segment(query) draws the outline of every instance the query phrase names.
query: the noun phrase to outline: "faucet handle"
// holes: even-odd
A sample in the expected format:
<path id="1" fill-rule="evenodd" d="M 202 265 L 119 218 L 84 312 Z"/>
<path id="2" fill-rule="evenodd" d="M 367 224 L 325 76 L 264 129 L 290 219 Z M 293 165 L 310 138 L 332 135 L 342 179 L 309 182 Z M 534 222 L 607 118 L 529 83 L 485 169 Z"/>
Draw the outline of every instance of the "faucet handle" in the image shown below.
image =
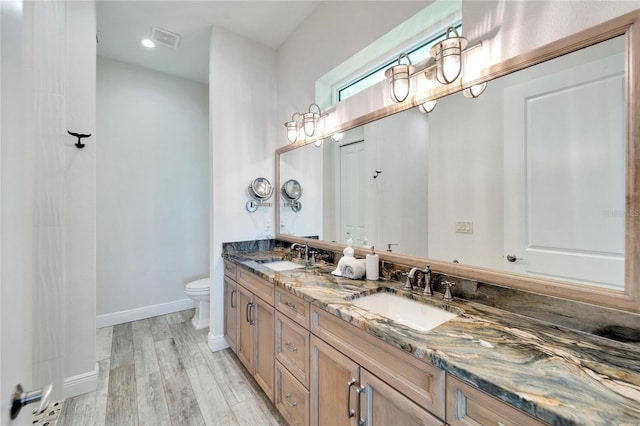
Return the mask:
<path id="1" fill-rule="evenodd" d="M 446 281 L 442 281 L 441 285 L 445 287 L 446 287 L 444 297 L 443 295 L 443 300 L 446 301 L 452 301 L 453 297 L 451 293 L 451 287 L 456 286 L 455 282 Z"/>
<path id="2" fill-rule="evenodd" d="M 316 265 L 315 264 L 316 260 L 315 255 L 318 254 L 318 251 L 314 250 L 310 250 L 312 251 L 309 251 L 310 259 L 309 258 L 310 266 Z"/>

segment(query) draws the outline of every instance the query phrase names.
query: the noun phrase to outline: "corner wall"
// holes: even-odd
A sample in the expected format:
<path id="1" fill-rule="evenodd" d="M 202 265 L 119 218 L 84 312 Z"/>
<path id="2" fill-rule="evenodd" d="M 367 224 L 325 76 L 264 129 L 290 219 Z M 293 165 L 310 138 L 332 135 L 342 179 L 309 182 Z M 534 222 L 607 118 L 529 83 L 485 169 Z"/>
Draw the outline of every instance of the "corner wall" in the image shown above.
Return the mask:
<path id="1" fill-rule="evenodd" d="M 96 146 L 98 139 L 96 132 L 96 44 L 95 40 L 96 26 L 95 2 L 66 2 L 66 5 L 66 108 L 66 129 L 62 129 L 65 146 L 65 196 L 64 201 L 66 232 L 65 239 L 65 283 L 63 321 L 65 331 L 64 386 L 64 396 L 68 397 L 94 390 L 97 383 L 97 366 L 95 358 L 96 272 Z M 67 129 L 73 132 L 93 133 L 92 137 L 85 139 L 86 146 L 82 150 L 73 146 L 75 139 L 65 133 Z"/>
<path id="2" fill-rule="evenodd" d="M 99 136 L 97 166 L 97 326 L 102 327 L 193 307 L 193 303 L 184 293 L 184 284 L 208 275 L 209 232 L 208 89 L 206 85 L 98 56 L 97 77 L 97 132 Z"/>
<path id="3" fill-rule="evenodd" d="M 222 242 L 262 239 L 274 234 L 273 227 L 274 211 L 279 201 L 279 190 L 275 188 L 271 199 L 272 207 L 259 207 L 255 213 L 249 213 L 244 207 L 249 198 L 247 188 L 254 178 L 265 177 L 275 184 L 273 154 L 275 150 L 275 135 L 279 120 L 276 113 L 276 56 L 274 50 L 214 26 L 211 31 L 210 54 L 210 123 L 212 196 L 211 201 L 211 261 L 210 271 L 212 279 L 211 296 L 211 320 L 209 338 L 209 345 L 212 350 L 222 349 L 228 346 L 223 337 L 223 277 Z"/>

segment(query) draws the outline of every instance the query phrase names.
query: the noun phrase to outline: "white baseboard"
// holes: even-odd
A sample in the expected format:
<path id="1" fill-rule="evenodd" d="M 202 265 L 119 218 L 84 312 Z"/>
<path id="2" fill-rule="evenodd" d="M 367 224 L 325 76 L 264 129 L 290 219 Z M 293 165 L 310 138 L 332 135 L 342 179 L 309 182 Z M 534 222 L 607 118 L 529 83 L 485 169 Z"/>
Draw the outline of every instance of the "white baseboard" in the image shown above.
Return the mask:
<path id="1" fill-rule="evenodd" d="M 64 379 L 63 392 L 63 398 L 69 398 L 89 392 L 95 391 L 97 387 L 99 364 L 96 362 L 94 371 L 91 371 L 70 377 Z"/>
<path id="2" fill-rule="evenodd" d="M 192 300 L 188 298 L 161 304 L 147 306 L 124 311 L 100 315 L 96 316 L 96 329 L 129 322 L 171 313 L 194 308 L 196 303 Z"/>
<path id="3" fill-rule="evenodd" d="M 212 352 L 214 352 L 225 349 L 229 347 L 229 345 L 223 335 L 215 336 L 213 336 L 210 331 L 208 334 L 208 345 Z"/>

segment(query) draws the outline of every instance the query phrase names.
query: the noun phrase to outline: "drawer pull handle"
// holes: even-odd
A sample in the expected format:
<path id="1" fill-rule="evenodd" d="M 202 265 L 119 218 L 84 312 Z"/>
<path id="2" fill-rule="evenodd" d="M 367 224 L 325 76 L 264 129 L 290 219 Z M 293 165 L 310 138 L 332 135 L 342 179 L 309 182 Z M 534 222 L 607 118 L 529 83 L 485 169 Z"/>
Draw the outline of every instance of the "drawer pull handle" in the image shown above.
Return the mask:
<path id="1" fill-rule="evenodd" d="M 293 344 L 289 341 L 286 341 L 285 346 L 292 352 L 297 352 L 298 350 L 298 348 L 294 346 L 291 345 Z"/>
<path id="2" fill-rule="evenodd" d="M 368 389 L 363 386 L 358 386 L 356 389 L 356 393 L 358 400 L 358 404 L 356 405 L 357 409 L 358 422 L 358 426 L 361 426 L 367 424 L 367 421 L 361 417 L 362 413 L 362 405 L 360 400 L 363 393 L 365 393 L 366 389 Z"/>
<path id="3" fill-rule="evenodd" d="M 297 406 L 297 402 L 293 401 L 294 402 L 290 402 L 291 394 L 289 393 L 285 395 L 285 402 L 291 407 L 295 407 Z"/>
<path id="4" fill-rule="evenodd" d="M 284 304 L 292 310 L 295 311 L 297 311 L 298 307 L 297 305 L 288 301 L 285 301 Z"/>
<path id="5" fill-rule="evenodd" d="M 360 386 L 356 388 L 357 398 L 357 407 L 358 425 L 361 426 L 367 424 L 367 420 L 360 416 L 362 415 L 361 398 L 362 394 L 364 394 L 366 390 L 366 386 Z"/>
<path id="6" fill-rule="evenodd" d="M 247 322 L 251 325 L 255 325 L 255 321 L 253 313 L 255 306 L 256 308 L 256 303 L 248 302 L 246 308 L 246 318 Z"/>
<path id="7" fill-rule="evenodd" d="M 232 291 L 230 295 L 230 302 L 231 308 L 235 308 L 237 307 L 237 303 L 234 303 L 234 296 L 236 296 L 237 292 L 237 290 L 232 290 Z"/>
<path id="8" fill-rule="evenodd" d="M 352 378 L 347 384 L 346 406 L 347 408 L 347 417 L 349 418 L 354 417 L 355 413 L 356 414 L 354 410 L 352 409 L 350 404 L 351 388 L 356 382 L 356 378 Z"/>

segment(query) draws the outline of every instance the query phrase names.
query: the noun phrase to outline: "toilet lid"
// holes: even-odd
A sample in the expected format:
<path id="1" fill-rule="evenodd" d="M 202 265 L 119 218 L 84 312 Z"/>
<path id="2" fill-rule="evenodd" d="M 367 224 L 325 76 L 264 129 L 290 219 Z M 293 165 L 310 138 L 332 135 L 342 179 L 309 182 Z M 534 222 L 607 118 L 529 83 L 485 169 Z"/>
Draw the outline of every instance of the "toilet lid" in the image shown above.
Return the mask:
<path id="1" fill-rule="evenodd" d="M 208 291 L 210 287 L 210 278 L 205 278 L 191 282 L 186 285 L 186 289 L 187 289 L 191 291 Z"/>

